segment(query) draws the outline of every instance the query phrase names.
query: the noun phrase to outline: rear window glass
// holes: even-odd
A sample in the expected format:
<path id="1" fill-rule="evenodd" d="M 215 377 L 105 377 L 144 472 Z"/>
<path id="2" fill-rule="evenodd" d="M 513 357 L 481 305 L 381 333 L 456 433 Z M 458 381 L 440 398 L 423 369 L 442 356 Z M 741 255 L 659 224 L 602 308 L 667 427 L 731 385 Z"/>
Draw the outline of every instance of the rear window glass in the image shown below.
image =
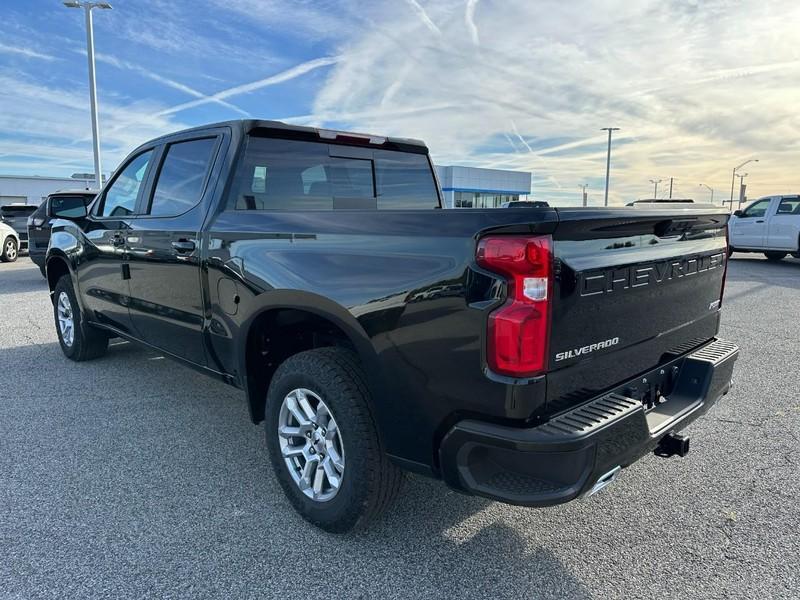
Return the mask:
<path id="1" fill-rule="evenodd" d="M 427 155 L 377 150 L 374 152 L 378 195 L 378 209 L 429 209 L 438 207 L 438 194 Z"/>
<path id="2" fill-rule="evenodd" d="M 800 214 L 800 197 L 791 197 L 782 199 L 778 207 L 777 214 L 791 214 L 796 215 Z"/>
<path id="3" fill-rule="evenodd" d="M 419 208 L 435 208 L 438 204 L 438 197 L 427 156 L 393 151 L 375 150 L 363 148 L 356 152 L 344 152 L 340 146 L 304 141 L 251 137 L 239 166 L 228 207 L 237 210 L 331 210 L 339 208 L 387 208 L 396 209 Z M 340 154 L 354 154 L 359 157 L 347 157 Z"/>
<path id="4" fill-rule="evenodd" d="M 0 214 L 6 217 L 18 217 L 22 216 L 26 217 L 36 211 L 37 207 L 34 205 L 17 206 L 11 205 L 8 205 L 0 207 Z"/>
<path id="5" fill-rule="evenodd" d="M 69 217 L 79 218 L 85 216 L 86 212 L 85 206 L 91 201 L 91 198 L 80 196 L 53 196 L 50 200 L 50 210 L 51 214 L 57 213 L 62 217 L 71 218 Z"/>

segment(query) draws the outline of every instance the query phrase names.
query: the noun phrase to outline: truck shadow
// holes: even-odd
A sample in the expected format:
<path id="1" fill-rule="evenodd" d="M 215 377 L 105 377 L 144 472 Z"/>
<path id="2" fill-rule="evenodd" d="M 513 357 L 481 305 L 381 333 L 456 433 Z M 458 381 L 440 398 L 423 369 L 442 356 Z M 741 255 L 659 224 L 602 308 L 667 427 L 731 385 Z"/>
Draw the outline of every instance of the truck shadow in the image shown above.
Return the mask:
<path id="1" fill-rule="evenodd" d="M 591 598 L 589 590 L 545 543 L 527 538 L 507 520 L 510 512 L 524 515 L 525 521 L 537 521 L 537 511 L 530 509 L 513 509 L 482 498 L 466 496 L 452 491 L 441 482 L 411 475 L 394 508 L 369 530 L 341 542 L 349 545 L 348 552 L 364 540 L 388 553 L 401 552 L 409 568 L 404 578 L 399 572 L 394 583 L 401 586 L 408 573 L 415 573 L 414 577 L 430 577 L 430 584 L 448 592 L 449 597 L 518 597 L 520 588 L 529 590 L 534 598 Z M 430 560 L 438 562 L 435 572 L 431 574 Z"/>
<path id="2" fill-rule="evenodd" d="M 5 385 L 0 411 L 0 434 L 10 462 L 14 475 L 7 481 L 12 517 L 21 530 L 53 527 L 49 547 L 82 548 L 80 555 L 61 557 L 68 565 L 92 565 L 83 575 L 99 582 L 120 576 L 116 564 L 139 565 L 130 570 L 130 577 L 140 577 L 150 564 L 161 564 L 201 582 L 214 569 L 219 581 L 236 580 L 256 590 L 268 579 L 270 593 L 284 597 L 297 592 L 297 582 L 307 581 L 302 595 L 332 597 L 376 597 L 386 590 L 404 590 L 402 597 L 517 597 L 521 588 L 538 597 L 590 598 L 590 593 L 544 541 L 524 537 L 512 519 L 537 520 L 536 511 L 518 511 L 487 500 L 455 493 L 438 481 L 410 475 L 395 505 L 366 531 L 342 536 L 329 535 L 304 522 L 288 504 L 268 465 L 263 428 L 250 424 L 243 394 L 130 343 L 114 340 L 106 358 L 75 364 L 63 357 L 57 343 L 21 346 L 0 354 L 0 371 L 16 373 Z M 15 540 L 17 556 L 50 551 L 23 536 Z M 202 516 L 201 526 L 186 526 L 188 515 Z M 309 572 L 327 572 L 329 578 L 309 581 Z M 101 540 L 120 539 L 111 552 Z M 74 528 L 54 527 L 58 522 L 75 522 Z M 49 477 L 35 477 L 44 466 Z M 148 523 L 145 535 L 136 523 Z"/>

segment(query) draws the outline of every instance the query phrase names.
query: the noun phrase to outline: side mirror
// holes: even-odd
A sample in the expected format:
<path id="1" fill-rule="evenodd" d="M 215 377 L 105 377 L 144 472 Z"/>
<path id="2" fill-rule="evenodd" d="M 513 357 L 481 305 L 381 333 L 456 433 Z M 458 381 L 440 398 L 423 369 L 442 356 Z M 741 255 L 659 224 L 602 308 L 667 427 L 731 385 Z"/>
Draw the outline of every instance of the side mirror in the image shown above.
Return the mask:
<path id="1" fill-rule="evenodd" d="M 743 215 L 743 211 L 741 210 L 738 210 L 734 211 L 733 215 L 737 217 L 742 217 Z"/>
<path id="2" fill-rule="evenodd" d="M 52 218 L 74 219 L 83 218 L 87 216 L 87 208 L 84 202 L 83 198 L 66 196 L 64 197 L 54 197 L 50 199 L 50 208 L 49 213 Z"/>

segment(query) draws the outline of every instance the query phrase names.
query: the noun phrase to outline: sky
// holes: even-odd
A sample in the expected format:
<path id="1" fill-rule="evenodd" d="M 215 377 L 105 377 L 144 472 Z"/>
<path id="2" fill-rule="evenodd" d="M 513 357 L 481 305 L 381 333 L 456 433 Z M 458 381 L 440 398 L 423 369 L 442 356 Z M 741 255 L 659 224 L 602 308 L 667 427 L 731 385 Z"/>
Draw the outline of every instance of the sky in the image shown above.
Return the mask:
<path id="1" fill-rule="evenodd" d="M 673 177 L 673 195 L 708 202 L 713 187 L 715 202 L 730 196 L 732 167 L 755 157 L 745 168 L 748 197 L 800 191 L 800 1 L 544 0 L 221 0 L 112 0 L 113 10 L 94 10 L 101 148 L 104 172 L 110 172 L 137 145 L 161 134 L 209 122 L 250 117 L 426 140 L 435 163 L 532 171 L 533 197 L 561 205 L 580 204 L 582 184 L 587 184 L 590 205 L 603 204 L 607 137 L 602 127 L 614 127 L 609 202 L 616 204 L 653 196 L 653 180 L 661 179 L 658 196 L 664 196 Z M 83 10 L 68 9 L 58 0 L 3 0 L 0 17 L 0 174 L 59 175 L 93 171 Z"/>

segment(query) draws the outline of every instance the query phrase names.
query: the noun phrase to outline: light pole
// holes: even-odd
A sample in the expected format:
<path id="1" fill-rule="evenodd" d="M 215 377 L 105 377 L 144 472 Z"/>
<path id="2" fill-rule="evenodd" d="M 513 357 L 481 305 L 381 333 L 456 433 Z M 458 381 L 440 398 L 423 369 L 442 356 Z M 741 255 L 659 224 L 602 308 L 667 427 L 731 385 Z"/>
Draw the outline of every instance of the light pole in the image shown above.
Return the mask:
<path id="1" fill-rule="evenodd" d="M 577 186 L 582 189 L 582 206 L 585 207 L 587 206 L 587 195 L 586 190 L 588 186 L 588 184 L 585 184 Z"/>
<path id="2" fill-rule="evenodd" d="M 607 164 L 605 184 L 605 193 L 604 206 L 608 206 L 609 176 L 610 178 L 610 163 L 611 143 L 612 131 L 617 131 L 620 129 L 617 127 L 607 127 L 605 128 L 601 128 L 601 130 L 608 131 L 608 139 L 607 160 Z"/>
<path id="3" fill-rule="evenodd" d="M 736 171 L 747 164 L 751 162 L 759 162 L 758 159 L 750 159 L 733 168 L 731 184 L 730 205 L 730 212 L 732 212 L 733 199 L 734 185 L 735 181 Z"/>
<path id="4" fill-rule="evenodd" d="M 738 208 L 741 209 L 741 206 L 743 198 L 744 184 L 744 180 L 748 175 L 748 173 L 740 174 L 736 173 L 735 176 L 740 178 L 740 180 Z"/>
<path id="5" fill-rule="evenodd" d="M 93 8 L 106 9 L 112 9 L 111 5 L 106 2 L 90 2 L 74 0 L 63 1 L 64 6 L 71 8 L 82 8 L 85 12 L 89 82 L 91 117 L 93 140 L 94 167 L 95 173 L 95 185 L 98 189 L 102 187 L 102 176 L 99 135 L 99 124 L 97 106 L 95 68 L 92 12 Z"/>
<path id="6" fill-rule="evenodd" d="M 662 181 L 661 179 L 655 180 L 651 179 L 650 182 L 654 184 L 654 194 L 653 198 L 657 200 L 657 194 L 658 184 Z"/>
<path id="7" fill-rule="evenodd" d="M 714 189 L 707 185 L 703 183 L 698 184 L 700 187 L 704 187 L 710 191 L 711 193 L 711 197 L 710 201 L 712 205 L 714 201 Z"/>

